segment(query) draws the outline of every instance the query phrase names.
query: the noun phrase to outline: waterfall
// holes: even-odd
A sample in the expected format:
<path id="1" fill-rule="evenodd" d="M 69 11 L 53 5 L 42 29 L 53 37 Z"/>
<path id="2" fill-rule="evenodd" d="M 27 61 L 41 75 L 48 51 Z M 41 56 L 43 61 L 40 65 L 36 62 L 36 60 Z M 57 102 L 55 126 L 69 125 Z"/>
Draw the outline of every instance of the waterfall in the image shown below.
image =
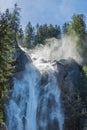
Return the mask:
<path id="1" fill-rule="evenodd" d="M 7 130 L 63 130 L 63 126 L 64 118 L 61 105 L 61 101 L 60 96 L 61 92 L 59 88 L 58 79 L 58 75 L 56 61 L 55 63 L 50 61 L 44 60 L 43 58 L 39 58 L 33 59 L 32 56 L 31 57 L 33 61 L 32 63 L 28 63 L 26 64 L 24 74 L 23 72 L 23 77 L 20 79 L 19 80 L 15 78 L 14 81 L 14 86 L 11 98 L 8 103 L 6 110 L 7 110 Z"/>

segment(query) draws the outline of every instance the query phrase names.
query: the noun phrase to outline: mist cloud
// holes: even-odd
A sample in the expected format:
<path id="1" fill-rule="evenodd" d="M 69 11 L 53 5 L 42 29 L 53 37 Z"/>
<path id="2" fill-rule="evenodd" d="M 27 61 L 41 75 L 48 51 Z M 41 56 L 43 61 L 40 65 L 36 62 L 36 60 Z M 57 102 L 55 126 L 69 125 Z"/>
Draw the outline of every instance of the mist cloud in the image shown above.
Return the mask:
<path id="1" fill-rule="evenodd" d="M 29 50 L 25 48 L 23 48 L 20 46 L 22 50 L 26 52 L 31 58 L 34 61 L 38 59 L 39 61 L 43 61 L 45 62 L 57 60 L 57 61 L 63 59 L 73 58 L 77 63 L 82 64 L 83 60 L 82 60 L 83 58 L 81 56 L 81 51 L 79 47 L 78 47 L 76 43 L 76 39 L 73 37 L 68 37 L 66 36 L 60 40 L 54 38 L 48 39 L 46 40 L 46 44 L 44 45 L 38 45 L 33 49 L 29 49 Z"/>

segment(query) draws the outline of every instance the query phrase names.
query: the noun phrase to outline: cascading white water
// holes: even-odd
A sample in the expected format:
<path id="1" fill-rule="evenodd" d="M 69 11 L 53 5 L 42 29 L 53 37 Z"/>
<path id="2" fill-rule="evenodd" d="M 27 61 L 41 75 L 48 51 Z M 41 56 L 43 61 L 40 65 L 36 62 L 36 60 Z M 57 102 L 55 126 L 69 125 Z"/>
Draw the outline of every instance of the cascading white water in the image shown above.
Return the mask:
<path id="1" fill-rule="evenodd" d="M 33 63 L 27 64 L 26 63 L 25 71 L 23 75 L 23 78 L 19 80 L 15 79 L 14 84 L 14 88 L 12 94 L 12 96 L 7 106 L 7 130 L 63 130 L 63 125 L 64 119 L 61 108 L 60 91 L 58 86 L 58 82 L 57 78 L 58 78 L 56 66 L 56 64 L 54 65 L 49 61 L 45 61 L 45 60 L 41 58 L 37 59 L 34 58 Z M 32 56 L 31 57 L 33 60 Z"/>
<path id="2" fill-rule="evenodd" d="M 20 80 L 15 79 L 14 85 L 14 89 L 13 91 L 11 100 L 10 100 L 8 105 L 7 108 L 7 129 L 10 130 L 36 130 L 36 118 L 37 102 L 37 97 L 36 86 L 40 79 L 40 75 L 32 64 L 27 64 L 26 67 L 23 78 Z"/>

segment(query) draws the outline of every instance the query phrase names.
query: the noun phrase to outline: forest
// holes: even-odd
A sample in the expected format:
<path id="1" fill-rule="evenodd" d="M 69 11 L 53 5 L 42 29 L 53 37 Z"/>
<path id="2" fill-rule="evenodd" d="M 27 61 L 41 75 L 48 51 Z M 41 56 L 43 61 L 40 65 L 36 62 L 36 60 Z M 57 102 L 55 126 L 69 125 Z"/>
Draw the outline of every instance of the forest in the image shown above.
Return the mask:
<path id="1" fill-rule="evenodd" d="M 78 48 L 81 48 L 81 54 L 83 58 L 83 62 L 81 66 L 84 74 L 84 78 L 83 80 L 84 84 L 82 89 L 81 90 L 84 97 L 82 97 L 86 99 L 87 95 L 87 31 L 84 14 L 74 14 L 72 17 L 70 22 L 67 22 L 62 25 L 62 27 L 59 25 L 54 25 L 50 24 L 48 25 L 46 24 L 40 25 L 37 23 L 36 27 L 35 25 L 34 27 L 30 21 L 29 21 L 25 28 L 25 30 L 22 29 L 20 18 L 20 8 L 19 8 L 16 3 L 12 12 L 8 9 L 6 9 L 6 11 L 4 13 L 0 12 L 0 125 L 3 124 L 4 124 L 5 118 L 5 113 L 4 111 L 6 99 L 7 101 L 9 98 L 8 94 L 11 90 L 9 83 L 12 76 L 16 71 L 16 60 L 15 53 L 18 46 L 18 41 L 21 41 L 23 47 L 30 48 L 34 48 L 36 45 L 41 44 L 45 45 L 45 40 L 53 37 L 57 39 L 60 39 L 65 36 L 75 36 L 73 37 L 77 40 L 76 41 Z"/>

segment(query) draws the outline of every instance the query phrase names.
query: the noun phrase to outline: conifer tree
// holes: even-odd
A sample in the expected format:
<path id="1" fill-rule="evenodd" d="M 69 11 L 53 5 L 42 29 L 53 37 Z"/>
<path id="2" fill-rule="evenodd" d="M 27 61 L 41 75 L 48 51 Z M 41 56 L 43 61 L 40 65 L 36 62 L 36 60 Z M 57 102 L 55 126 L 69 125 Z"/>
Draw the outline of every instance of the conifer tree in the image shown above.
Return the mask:
<path id="1" fill-rule="evenodd" d="M 30 22 L 28 22 L 28 23 L 25 30 L 25 41 L 26 47 L 28 47 L 29 48 L 33 46 L 34 38 L 34 26 L 33 28 Z"/>
<path id="2" fill-rule="evenodd" d="M 6 9 L 5 13 L 1 13 L 0 16 L 0 126 L 4 121 L 4 102 L 5 104 L 4 100 L 8 98 L 7 92 L 8 94 L 10 90 L 9 83 L 10 82 L 8 82 L 10 78 L 13 74 L 14 70 L 14 60 L 15 62 L 14 56 L 14 52 L 16 51 L 14 51 L 17 44 L 17 38 L 16 40 L 17 35 L 19 35 L 20 31 L 19 33 L 20 28 L 19 21 L 20 21 L 19 16 L 19 11 L 18 13 L 19 8 L 18 10 L 16 3 L 15 6 L 15 7 L 13 12 L 11 13 L 10 14 L 9 9 Z"/>

